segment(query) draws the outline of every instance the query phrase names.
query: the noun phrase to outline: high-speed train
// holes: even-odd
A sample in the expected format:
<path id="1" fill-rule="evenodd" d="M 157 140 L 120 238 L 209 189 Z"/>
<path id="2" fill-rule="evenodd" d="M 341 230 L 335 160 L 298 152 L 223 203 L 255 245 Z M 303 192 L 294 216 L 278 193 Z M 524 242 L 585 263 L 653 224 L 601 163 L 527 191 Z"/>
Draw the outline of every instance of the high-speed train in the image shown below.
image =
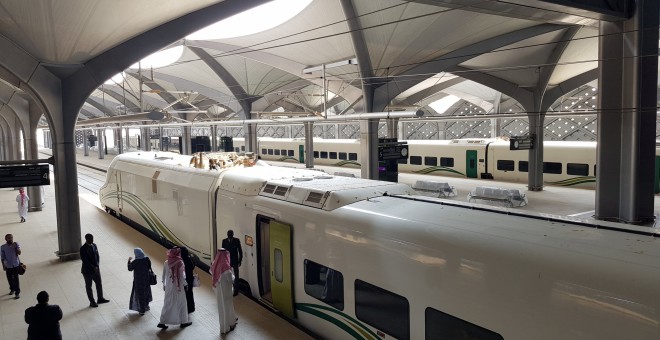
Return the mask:
<path id="1" fill-rule="evenodd" d="M 326 339 L 552 339 L 660 339 L 660 239 L 650 230 L 604 222 L 599 227 L 545 217 L 488 210 L 483 206 L 418 196 L 407 185 L 356 178 L 332 176 L 318 171 L 261 165 L 210 170 L 189 167 L 191 157 L 161 151 L 122 154 L 113 159 L 99 197 L 104 208 L 160 242 L 187 246 L 207 266 L 228 229 L 233 229 L 244 245 L 244 259 L 240 270 L 242 291 Z"/>
<path id="2" fill-rule="evenodd" d="M 509 140 L 490 138 L 479 139 L 429 140 L 408 140 L 408 159 L 399 160 L 399 171 L 401 172 L 469 178 L 493 179 L 499 181 L 526 183 L 528 179 L 528 150 L 510 150 Z M 596 176 L 596 142 L 544 141 L 544 161 L 543 168 L 545 184 L 550 185 L 595 188 Z M 346 139 L 326 139 L 314 138 L 314 164 L 341 167 L 360 167 L 360 145 L 358 140 Z M 258 141 L 258 153 L 263 160 L 284 162 L 305 163 L 304 140 L 300 138 L 294 139 L 260 137 Z M 244 138 L 234 138 L 234 148 L 236 152 L 244 151 Z M 660 183 L 660 168 L 655 173 L 656 183 Z M 660 148 L 656 148 L 656 159 L 660 159 Z M 656 194 L 660 191 L 656 184 Z"/>

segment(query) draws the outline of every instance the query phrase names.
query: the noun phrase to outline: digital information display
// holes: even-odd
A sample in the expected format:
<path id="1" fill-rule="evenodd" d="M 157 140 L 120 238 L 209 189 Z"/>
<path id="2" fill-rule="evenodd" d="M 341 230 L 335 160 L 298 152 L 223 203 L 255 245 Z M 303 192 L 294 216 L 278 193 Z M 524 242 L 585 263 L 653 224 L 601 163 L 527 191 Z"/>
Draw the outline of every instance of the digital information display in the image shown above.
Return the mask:
<path id="1" fill-rule="evenodd" d="M 50 172 L 48 164 L 39 164 L 37 165 L 13 166 L 0 166 L 0 188 L 10 188 L 34 186 L 50 185 L 50 180 L 49 176 Z"/>

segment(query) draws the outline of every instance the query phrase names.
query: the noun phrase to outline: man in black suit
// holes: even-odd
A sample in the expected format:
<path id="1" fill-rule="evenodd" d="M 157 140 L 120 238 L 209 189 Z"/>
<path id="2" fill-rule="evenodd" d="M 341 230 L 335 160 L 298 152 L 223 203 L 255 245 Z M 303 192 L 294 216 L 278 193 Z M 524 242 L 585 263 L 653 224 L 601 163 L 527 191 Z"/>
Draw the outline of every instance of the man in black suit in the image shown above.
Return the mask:
<path id="1" fill-rule="evenodd" d="M 238 293 L 238 288 L 237 284 L 239 277 L 239 268 L 242 262 L 242 258 L 243 256 L 242 251 L 241 244 L 239 239 L 233 237 L 234 235 L 233 230 L 227 230 L 227 238 L 223 239 L 222 244 L 222 248 L 228 250 L 230 254 L 230 263 L 233 269 L 235 278 L 234 279 L 234 291 L 233 295 L 236 296 Z"/>
<path id="2" fill-rule="evenodd" d="M 57 305 L 48 305 L 49 295 L 45 290 L 38 293 L 37 298 L 38 304 L 32 307 L 26 308 L 24 317 L 25 321 L 29 326 L 28 329 L 28 340 L 39 339 L 56 339 L 61 340 L 62 338 L 59 321 L 62 319 L 63 315 L 61 308 Z"/>
<path id="3" fill-rule="evenodd" d="M 97 247 L 93 242 L 93 234 L 86 234 L 85 237 L 86 242 L 80 249 L 80 255 L 82 262 L 81 272 L 83 275 L 85 280 L 86 290 L 90 303 L 90 307 L 98 307 L 98 304 L 107 303 L 109 300 L 104 299 L 99 265 L 100 259 Z M 94 301 L 94 296 L 92 290 L 92 281 L 95 283 L 97 292 L 98 300 Z"/>

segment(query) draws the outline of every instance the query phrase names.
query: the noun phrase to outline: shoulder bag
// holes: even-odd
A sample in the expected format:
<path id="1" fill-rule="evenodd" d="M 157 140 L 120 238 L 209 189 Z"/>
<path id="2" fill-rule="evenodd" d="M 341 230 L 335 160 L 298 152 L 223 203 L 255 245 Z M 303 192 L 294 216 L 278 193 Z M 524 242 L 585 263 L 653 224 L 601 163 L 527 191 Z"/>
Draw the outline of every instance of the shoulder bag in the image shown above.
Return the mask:
<path id="1" fill-rule="evenodd" d="M 153 272 L 151 268 L 149 268 L 148 279 L 149 277 L 149 284 L 152 285 L 156 285 L 157 283 L 157 275 Z"/>

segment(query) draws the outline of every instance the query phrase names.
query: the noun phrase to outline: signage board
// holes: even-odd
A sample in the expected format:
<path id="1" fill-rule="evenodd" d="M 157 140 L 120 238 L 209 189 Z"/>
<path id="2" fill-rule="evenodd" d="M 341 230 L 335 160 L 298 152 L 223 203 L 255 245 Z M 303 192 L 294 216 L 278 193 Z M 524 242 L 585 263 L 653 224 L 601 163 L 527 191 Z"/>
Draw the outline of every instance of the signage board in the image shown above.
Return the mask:
<path id="1" fill-rule="evenodd" d="M 522 137 L 511 137 L 510 140 L 510 150 L 526 150 L 533 149 L 534 147 L 534 141 L 533 137 L 529 136 L 526 136 Z"/>
<path id="2" fill-rule="evenodd" d="M 50 185 L 50 181 L 49 174 L 50 174 L 49 165 L 45 164 L 39 164 L 35 165 L 13 166 L 0 166 L 0 188 L 10 188 L 34 186 Z"/>

